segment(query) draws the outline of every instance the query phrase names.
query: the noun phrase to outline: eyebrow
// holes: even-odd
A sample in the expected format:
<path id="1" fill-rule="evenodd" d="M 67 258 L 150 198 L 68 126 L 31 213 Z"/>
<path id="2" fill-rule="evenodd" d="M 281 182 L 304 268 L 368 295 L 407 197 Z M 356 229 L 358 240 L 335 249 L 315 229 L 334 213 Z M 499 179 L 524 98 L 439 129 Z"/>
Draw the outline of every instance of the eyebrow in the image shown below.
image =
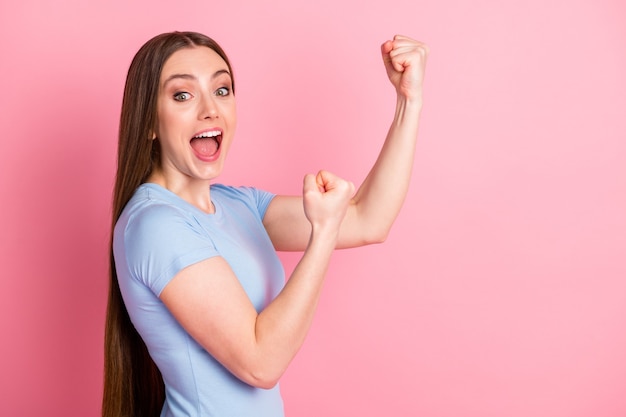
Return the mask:
<path id="1" fill-rule="evenodd" d="M 182 74 L 173 74 L 166 79 L 163 84 L 163 86 L 165 86 L 171 81 L 177 79 L 191 80 L 195 81 L 198 79 L 195 75 L 184 73 L 180 73 Z M 227 69 L 223 69 L 215 72 L 211 77 L 211 79 L 214 79 L 223 74 L 227 74 L 232 78 L 231 74 L 230 73 Z"/>

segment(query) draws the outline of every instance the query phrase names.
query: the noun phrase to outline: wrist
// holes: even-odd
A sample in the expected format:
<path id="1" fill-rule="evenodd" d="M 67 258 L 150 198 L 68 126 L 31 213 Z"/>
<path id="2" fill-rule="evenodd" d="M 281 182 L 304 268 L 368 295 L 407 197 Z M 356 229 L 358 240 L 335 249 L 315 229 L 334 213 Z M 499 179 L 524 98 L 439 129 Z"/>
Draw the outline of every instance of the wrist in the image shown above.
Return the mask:
<path id="1" fill-rule="evenodd" d="M 312 224 L 311 233 L 309 242 L 309 246 L 316 245 L 327 246 L 334 249 L 338 240 L 339 232 L 339 227 L 331 224 Z"/>
<path id="2" fill-rule="evenodd" d="M 415 112 L 419 114 L 423 106 L 423 98 L 421 94 L 413 96 L 407 96 L 399 93 L 397 94 L 396 109 L 403 109 L 405 113 L 408 112 Z"/>
<path id="3" fill-rule="evenodd" d="M 310 226 L 312 227 L 311 231 L 311 235 L 321 239 L 333 239 L 337 237 L 339 233 L 339 227 L 336 225 L 328 223 L 315 223 Z"/>
<path id="4" fill-rule="evenodd" d="M 397 126 L 410 126 L 415 125 L 414 128 L 416 128 L 418 123 L 422 108 L 423 102 L 421 96 L 417 97 L 409 97 L 398 95 L 397 100 L 394 118 L 394 124 Z"/>

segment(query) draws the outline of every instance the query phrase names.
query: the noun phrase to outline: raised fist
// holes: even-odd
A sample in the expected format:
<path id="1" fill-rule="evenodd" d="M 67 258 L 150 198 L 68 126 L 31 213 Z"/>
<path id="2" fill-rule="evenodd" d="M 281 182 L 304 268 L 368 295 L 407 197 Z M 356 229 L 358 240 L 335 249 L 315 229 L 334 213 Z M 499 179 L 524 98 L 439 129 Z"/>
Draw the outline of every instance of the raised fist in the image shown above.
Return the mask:
<path id="1" fill-rule="evenodd" d="M 424 44 L 420 42 L 404 36 L 396 35 L 393 39 L 385 42 L 381 45 L 381 51 L 388 77 L 399 95 L 408 99 L 416 99 L 421 100 L 425 66 L 428 54 L 428 47 Z"/>

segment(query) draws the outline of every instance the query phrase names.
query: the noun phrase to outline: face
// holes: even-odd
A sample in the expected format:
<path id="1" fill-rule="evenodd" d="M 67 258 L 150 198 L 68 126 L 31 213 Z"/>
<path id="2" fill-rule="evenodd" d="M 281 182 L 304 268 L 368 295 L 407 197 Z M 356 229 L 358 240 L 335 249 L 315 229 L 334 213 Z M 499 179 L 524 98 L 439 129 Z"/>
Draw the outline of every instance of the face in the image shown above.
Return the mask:
<path id="1" fill-rule="evenodd" d="M 235 100 L 232 91 L 232 79 L 226 63 L 216 52 L 207 47 L 201 46 L 181 49 L 171 55 L 165 63 L 161 74 L 157 104 L 157 127 L 154 133 L 161 146 L 161 158 L 160 165 L 156 171 L 163 183 L 184 186 L 187 182 L 211 180 L 221 173 L 225 158 L 233 138 L 236 122 Z"/>

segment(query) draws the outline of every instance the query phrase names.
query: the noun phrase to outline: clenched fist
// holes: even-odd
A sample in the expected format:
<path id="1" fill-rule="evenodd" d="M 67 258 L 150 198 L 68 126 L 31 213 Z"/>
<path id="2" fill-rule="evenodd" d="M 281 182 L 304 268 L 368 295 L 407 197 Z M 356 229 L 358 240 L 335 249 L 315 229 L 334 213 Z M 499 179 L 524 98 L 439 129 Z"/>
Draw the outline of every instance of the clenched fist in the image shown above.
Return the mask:
<path id="1" fill-rule="evenodd" d="M 354 184 L 335 175 L 327 171 L 322 170 L 317 175 L 307 174 L 304 179 L 303 190 L 304 209 L 307 218 L 313 227 L 330 227 L 338 229 L 346 213 L 350 200 L 354 193 L 355 189 Z"/>
<path id="2" fill-rule="evenodd" d="M 421 100 L 422 96 L 422 87 L 424 76 L 425 66 L 428 54 L 428 48 L 425 44 L 404 36 L 396 35 L 392 40 L 388 40 L 381 45 L 381 51 L 388 77 L 395 88 L 398 95 L 410 100 Z"/>

